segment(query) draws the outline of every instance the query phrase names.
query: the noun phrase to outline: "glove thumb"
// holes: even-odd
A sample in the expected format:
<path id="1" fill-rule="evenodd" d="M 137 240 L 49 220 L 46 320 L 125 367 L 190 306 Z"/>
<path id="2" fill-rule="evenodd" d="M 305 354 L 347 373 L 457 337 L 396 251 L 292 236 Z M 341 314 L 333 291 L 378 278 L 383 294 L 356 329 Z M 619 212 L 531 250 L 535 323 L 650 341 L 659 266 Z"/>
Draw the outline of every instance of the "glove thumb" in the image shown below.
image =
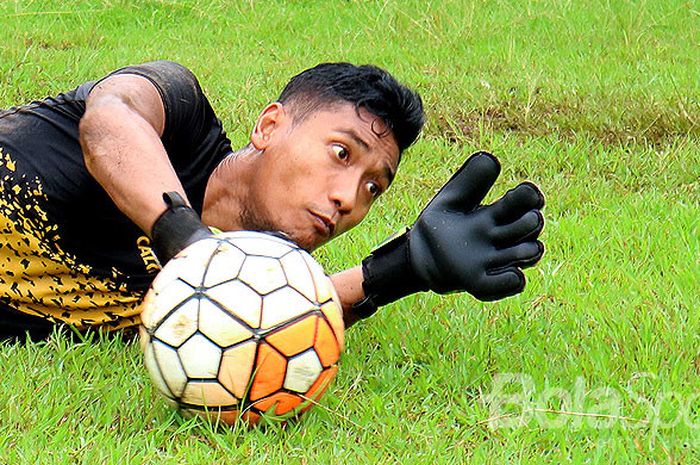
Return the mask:
<path id="1" fill-rule="evenodd" d="M 487 152 L 481 151 L 473 154 L 458 170 L 442 188 L 426 208 L 439 208 L 454 211 L 468 212 L 478 207 L 495 182 L 500 172 L 500 164 L 495 156 Z"/>

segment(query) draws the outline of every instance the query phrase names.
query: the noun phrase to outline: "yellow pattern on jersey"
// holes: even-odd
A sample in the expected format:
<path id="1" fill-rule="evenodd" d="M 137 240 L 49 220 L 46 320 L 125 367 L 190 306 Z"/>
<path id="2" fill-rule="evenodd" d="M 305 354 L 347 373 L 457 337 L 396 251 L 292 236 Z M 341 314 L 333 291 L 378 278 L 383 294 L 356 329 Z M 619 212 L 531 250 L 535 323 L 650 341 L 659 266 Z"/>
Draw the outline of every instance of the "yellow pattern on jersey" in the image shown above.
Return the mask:
<path id="1" fill-rule="evenodd" d="M 56 225 L 49 224 L 46 213 L 40 208 L 40 200 L 47 200 L 38 178 L 28 179 L 24 174 L 18 178 L 10 175 L 16 171 L 16 162 L 0 148 L 0 168 L 7 173 L 0 183 L 0 294 L 15 309 L 28 314 L 38 316 L 57 322 L 65 322 L 79 329 L 103 325 L 107 329 L 117 329 L 136 325 L 140 323 L 138 306 L 142 297 L 141 293 L 128 291 L 123 283 L 119 285 L 119 271 L 112 269 L 112 279 L 92 276 L 90 267 L 79 263 L 75 257 L 61 250 L 56 242 L 59 238 Z M 8 187 L 13 193 L 4 192 Z"/>

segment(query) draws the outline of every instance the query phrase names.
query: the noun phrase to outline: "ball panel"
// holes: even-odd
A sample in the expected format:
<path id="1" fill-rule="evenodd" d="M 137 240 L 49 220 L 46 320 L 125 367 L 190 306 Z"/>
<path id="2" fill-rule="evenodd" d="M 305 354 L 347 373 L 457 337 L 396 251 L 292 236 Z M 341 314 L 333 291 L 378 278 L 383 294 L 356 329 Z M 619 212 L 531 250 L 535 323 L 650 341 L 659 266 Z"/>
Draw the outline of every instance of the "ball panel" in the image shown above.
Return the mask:
<path id="1" fill-rule="evenodd" d="M 216 285 L 236 278 L 241 268 L 245 258 L 245 254 L 228 242 L 222 241 L 219 247 L 213 255 L 204 275 L 203 285 L 206 287 L 211 287 Z"/>
<path id="2" fill-rule="evenodd" d="M 252 337 L 250 330 L 236 321 L 232 316 L 224 311 L 207 299 L 200 300 L 199 319 L 199 327 L 200 331 L 220 346 L 227 347 Z"/>
<path id="3" fill-rule="evenodd" d="M 192 244 L 177 254 L 173 259 L 178 266 L 178 277 L 192 286 L 197 287 L 202 285 L 205 271 L 212 255 L 219 246 L 220 242 L 214 238 L 210 237 L 198 241 Z M 168 262 L 168 267 L 164 268 L 169 268 L 170 262 Z"/>
<path id="4" fill-rule="evenodd" d="M 337 374 L 338 367 L 337 365 L 333 365 L 322 372 L 317 379 L 305 394 L 304 397 L 312 400 L 313 401 L 317 401 L 323 394 Z M 309 403 L 302 408 L 302 411 L 306 411 L 313 406 L 313 402 L 307 402 Z"/>
<path id="5" fill-rule="evenodd" d="M 182 258 L 174 258 L 169 261 L 167 267 L 163 267 L 153 280 L 151 287 L 153 290 L 159 293 L 167 286 L 174 281 L 179 281 L 179 277 L 184 269 L 189 265 L 187 260 L 181 257 Z"/>
<path id="6" fill-rule="evenodd" d="M 230 425 L 234 425 L 239 419 L 243 419 L 240 411 L 236 410 L 230 410 L 232 411 L 227 411 L 211 412 L 209 415 L 211 420 L 215 422 L 219 421 L 226 424 Z"/>
<path id="7" fill-rule="evenodd" d="M 201 410 L 193 408 L 188 408 L 184 407 L 179 409 L 180 413 L 186 418 L 190 418 L 196 416 L 204 418 L 213 423 L 222 422 L 230 425 L 234 424 L 240 413 L 236 410 L 222 410 L 217 408 L 213 409 Z"/>
<path id="8" fill-rule="evenodd" d="M 255 424 L 259 420 L 259 416 L 256 415 L 256 419 L 251 418 L 248 412 L 241 412 L 237 410 L 233 410 L 231 411 L 222 411 L 212 420 L 217 421 L 221 421 L 221 422 L 229 425 L 233 425 L 240 420 L 251 425 Z"/>
<path id="9" fill-rule="evenodd" d="M 180 411 L 185 417 L 198 416 L 205 418 L 213 423 L 221 422 L 228 425 L 234 425 L 237 421 L 241 420 L 250 426 L 255 425 L 260 420 L 261 416 L 255 412 L 249 411 L 241 411 L 236 409 L 228 410 L 215 409 L 201 410 L 190 408 L 181 408 Z"/>
<path id="10" fill-rule="evenodd" d="M 317 294 L 317 298 L 318 302 L 325 302 L 330 300 L 333 298 L 334 288 L 330 280 L 326 275 L 322 276 L 314 275 L 314 279 L 316 287 Z"/>
<path id="11" fill-rule="evenodd" d="M 286 359 L 279 353 L 266 343 L 262 342 L 258 346 L 258 355 L 249 394 L 249 399 L 253 401 L 260 399 L 277 391 L 282 387 L 285 375 L 286 367 Z"/>
<path id="12" fill-rule="evenodd" d="M 312 348 L 290 359 L 287 363 L 287 370 L 284 381 L 283 387 L 289 390 L 302 393 L 307 391 L 318 377 L 323 369 L 317 355 Z"/>
<path id="13" fill-rule="evenodd" d="M 332 299 L 338 306 L 338 313 L 342 322 L 343 311 L 342 313 L 341 301 L 334 286 L 329 276 L 328 280 L 331 285 L 331 289 Z M 343 327 L 344 329 L 344 324 Z"/>
<path id="14" fill-rule="evenodd" d="M 221 241 L 217 237 L 212 235 L 199 240 L 193 243 L 174 256 L 172 260 L 186 259 L 192 263 L 192 260 L 198 260 L 198 264 L 203 270 L 208 262 L 200 257 L 210 257 L 219 246 Z"/>
<path id="15" fill-rule="evenodd" d="M 202 335 L 197 334 L 184 343 L 177 351 L 186 374 L 191 378 L 216 378 L 217 376 L 221 359 L 221 349 L 211 341 Z"/>
<path id="16" fill-rule="evenodd" d="M 311 315 L 302 319 L 267 336 L 266 341 L 286 356 L 293 356 L 313 346 L 315 333 L 316 323 L 319 317 Z"/>
<path id="17" fill-rule="evenodd" d="M 242 413 L 241 418 L 245 421 L 250 425 L 252 425 L 256 424 L 260 421 L 261 417 L 258 413 L 248 410 L 247 410 Z"/>
<path id="18" fill-rule="evenodd" d="M 142 351 L 146 351 L 150 344 L 150 336 L 148 333 L 147 329 L 143 325 L 139 325 L 139 345 Z"/>
<path id="19" fill-rule="evenodd" d="M 268 329 L 298 317 L 308 312 L 315 310 L 316 306 L 290 287 L 284 287 L 266 296 L 263 300 L 263 305 L 261 325 L 261 329 Z"/>
<path id="20" fill-rule="evenodd" d="M 257 344 L 253 340 L 240 344 L 233 348 L 224 351 L 218 377 L 219 382 L 224 386 L 238 398 L 243 400 L 249 384 L 255 358 Z"/>
<path id="21" fill-rule="evenodd" d="M 334 334 L 336 337 L 340 350 L 342 351 L 344 347 L 344 322 L 342 316 L 342 311 L 336 301 L 331 301 L 321 306 L 321 310 L 330 324 Z"/>
<path id="22" fill-rule="evenodd" d="M 280 261 L 286 275 L 288 283 L 305 297 L 311 301 L 316 300 L 316 294 L 314 281 L 309 272 L 309 269 L 300 251 L 296 251 L 283 257 Z"/>
<path id="23" fill-rule="evenodd" d="M 269 257 L 280 258 L 294 249 L 292 249 L 289 244 L 274 240 L 268 235 L 262 235 L 265 237 L 253 237 L 249 238 L 243 237 L 236 238 L 233 243 L 244 252 L 249 255 L 257 255 L 265 257 Z"/>
<path id="24" fill-rule="evenodd" d="M 185 373 L 177 353 L 174 349 L 156 340 L 152 340 L 152 346 L 154 353 L 155 359 L 162 375 L 164 381 L 167 385 L 169 390 L 175 398 L 180 397 L 187 381 L 187 377 Z"/>
<path id="25" fill-rule="evenodd" d="M 217 237 L 234 243 L 241 239 L 253 239 L 261 241 L 278 243 L 286 246 L 290 248 L 297 249 L 298 247 L 295 243 L 283 238 L 269 232 L 253 231 L 246 230 L 248 231 L 235 231 L 225 232 L 217 235 Z"/>
<path id="26" fill-rule="evenodd" d="M 336 364 L 340 356 L 340 351 L 338 343 L 329 325 L 323 319 L 319 319 L 314 347 L 324 368 Z"/>
<path id="27" fill-rule="evenodd" d="M 316 299 L 319 303 L 323 303 L 331 299 L 333 296 L 334 289 L 330 279 L 325 273 L 322 267 L 315 261 L 311 255 L 303 251 L 299 251 L 308 266 L 312 279 L 313 279 L 316 293 Z"/>
<path id="28" fill-rule="evenodd" d="M 239 279 L 247 284 L 260 294 L 264 295 L 269 293 L 286 285 L 286 278 L 278 260 L 273 258 L 253 256 L 247 256 L 239 274 Z"/>
<path id="29" fill-rule="evenodd" d="M 154 330 L 159 323 L 171 310 L 192 296 L 194 292 L 192 287 L 180 280 L 176 280 L 170 282 L 159 291 L 153 289 L 147 293 L 142 306 L 142 312 L 140 316 L 143 324 L 150 330 Z"/>
<path id="30" fill-rule="evenodd" d="M 158 339 L 174 347 L 178 347 L 197 331 L 199 301 L 196 299 L 190 299 L 170 315 L 163 320 L 156 330 L 154 334 Z"/>
<path id="31" fill-rule="evenodd" d="M 180 400 L 184 403 L 217 409 L 216 407 L 238 405 L 238 400 L 233 396 L 217 382 L 205 381 L 191 381 L 187 383 Z"/>
<path id="32" fill-rule="evenodd" d="M 155 359 L 154 348 L 152 344 L 148 344 L 145 349 L 144 354 L 144 363 L 156 388 L 168 398 L 172 398 L 173 396 L 172 392 L 163 379 L 160 369 Z"/>
<path id="33" fill-rule="evenodd" d="M 273 413 L 276 415 L 283 415 L 295 409 L 301 404 L 302 400 L 299 396 L 290 393 L 278 392 L 268 397 L 255 402 L 254 407 L 260 411 L 265 412 Z"/>
<path id="34" fill-rule="evenodd" d="M 154 330 L 161 318 L 166 315 L 169 310 L 168 308 L 157 304 L 156 299 L 157 294 L 154 290 L 150 289 L 145 295 L 139 307 L 139 317 L 143 328 L 150 330 Z"/>
<path id="35" fill-rule="evenodd" d="M 206 295 L 231 313 L 234 314 L 252 328 L 258 328 L 260 324 L 260 319 L 262 304 L 262 299 L 260 295 L 244 284 L 238 281 L 231 281 L 206 290 Z"/>

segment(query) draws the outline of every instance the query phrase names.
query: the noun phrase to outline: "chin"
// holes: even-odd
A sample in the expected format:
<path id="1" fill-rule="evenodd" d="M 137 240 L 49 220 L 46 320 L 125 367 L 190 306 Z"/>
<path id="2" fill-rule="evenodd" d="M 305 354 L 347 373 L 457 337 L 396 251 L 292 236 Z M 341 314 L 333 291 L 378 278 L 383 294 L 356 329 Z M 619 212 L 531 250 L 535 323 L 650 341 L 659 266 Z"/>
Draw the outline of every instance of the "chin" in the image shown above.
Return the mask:
<path id="1" fill-rule="evenodd" d="M 320 246 L 321 244 L 311 240 L 297 239 L 293 238 L 294 242 L 300 247 L 310 252 L 314 250 Z"/>
<path id="2" fill-rule="evenodd" d="M 318 236 L 301 233 L 288 232 L 284 232 L 300 247 L 308 251 L 312 251 L 319 247 L 327 242 L 327 240 L 321 239 L 320 241 Z"/>

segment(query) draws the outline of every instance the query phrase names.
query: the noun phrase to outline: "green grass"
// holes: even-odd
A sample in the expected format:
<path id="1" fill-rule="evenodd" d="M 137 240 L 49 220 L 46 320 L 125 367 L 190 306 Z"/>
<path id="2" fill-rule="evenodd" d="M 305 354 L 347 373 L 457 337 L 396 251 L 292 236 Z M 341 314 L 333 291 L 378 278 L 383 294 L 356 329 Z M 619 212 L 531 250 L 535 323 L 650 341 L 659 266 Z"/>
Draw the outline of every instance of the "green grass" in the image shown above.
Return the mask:
<path id="1" fill-rule="evenodd" d="M 163 57 L 179 61 L 195 70 L 236 145 L 243 145 L 257 112 L 276 95 L 290 76 L 323 60 L 379 63 L 421 92 L 430 117 L 423 137 L 405 158 L 395 185 L 363 225 L 316 254 L 330 272 L 355 264 L 388 233 L 411 221 L 451 172 L 475 149 L 491 150 L 502 159 L 503 173 L 490 197 L 494 199 L 521 179 L 536 181 L 547 195 L 546 255 L 539 266 L 528 272 L 529 286 L 521 296 L 485 305 L 467 296 L 415 295 L 391 306 L 348 332 L 348 343 L 337 379 L 318 407 L 287 427 L 216 429 L 199 420 L 185 420 L 170 410 L 148 382 L 137 345 L 119 338 L 70 342 L 59 334 L 44 344 L 0 345 L 0 463 L 541 463 L 700 463 L 700 315 L 700 79 L 700 10 L 695 2 L 670 0 L 525 1 L 284 1 L 275 2 L 114 0 L 69 2 L 17 0 L 0 3 L 0 105 L 5 107 L 66 90 L 120 66 Z M 485 402 L 496 381 L 516 372 L 526 384 L 504 384 L 502 394 L 521 398 L 497 408 Z"/>

